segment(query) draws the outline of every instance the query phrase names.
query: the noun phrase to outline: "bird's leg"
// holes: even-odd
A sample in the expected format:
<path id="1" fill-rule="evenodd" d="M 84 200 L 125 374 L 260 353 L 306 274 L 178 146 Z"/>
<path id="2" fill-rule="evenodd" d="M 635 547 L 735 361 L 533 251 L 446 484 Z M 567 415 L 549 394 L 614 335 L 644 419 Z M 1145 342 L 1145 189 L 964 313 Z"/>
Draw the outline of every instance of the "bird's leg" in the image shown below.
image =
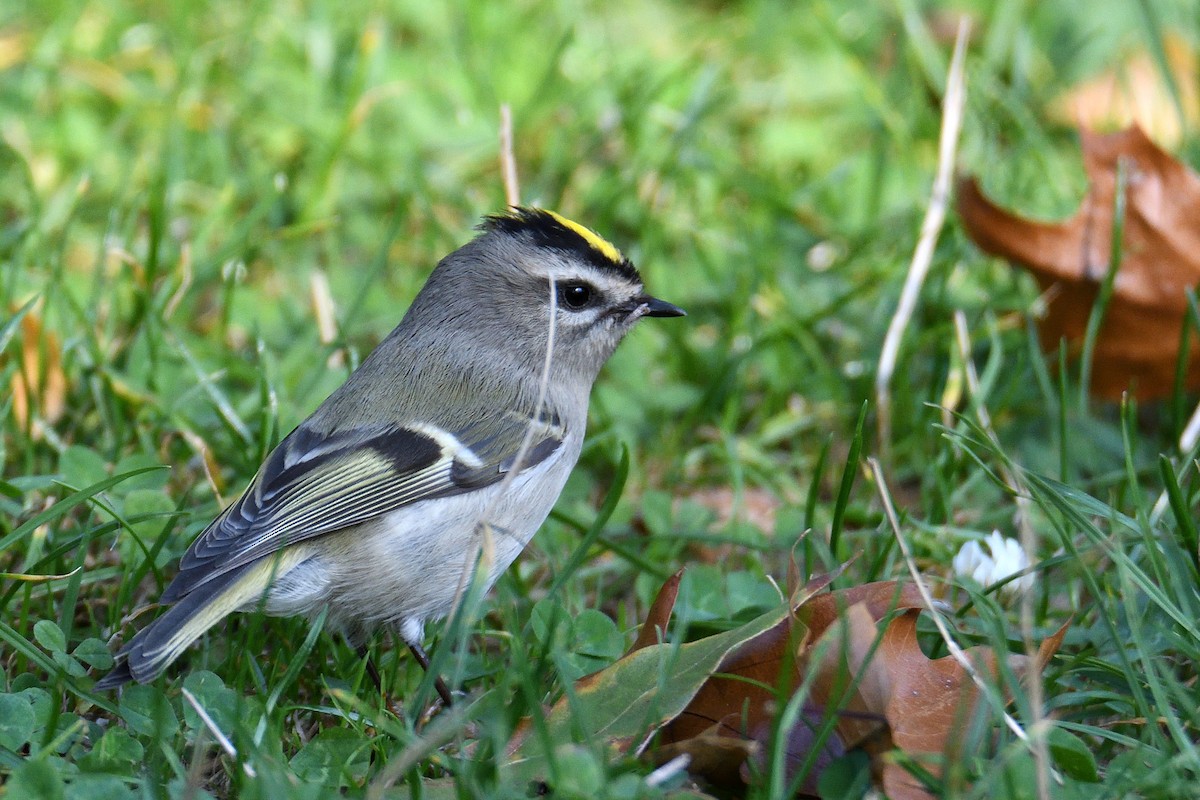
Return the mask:
<path id="1" fill-rule="evenodd" d="M 410 642 L 406 642 L 413 655 L 426 673 L 430 671 L 430 661 L 422 646 L 418 643 Z M 435 680 L 434 685 L 446 708 L 450 708 L 453 703 L 451 693 L 440 675 L 435 675 Z"/>
<path id="2" fill-rule="evenodd" d="M 370 655 L 368 648 L 365 644 L 359 644 L 355 647 L 357 655 L 365 662 L 366 671 L 376 687 L 380 694 L 384 694 L 382 683 L 382 678 Z"/>
<path id="3" fill-rule="evenodd" d="M 376 687 L 383 701 L 384 707 L 391 711 L 397 718 L 403 718 L 404 714 L 403 708 L 394 704 L 389 694 L 383 689 L 382 676 L 371 657 L 366 644 L 356 644 L 355 649 L 357 654 L 364 662 L 367 673 Z"/>

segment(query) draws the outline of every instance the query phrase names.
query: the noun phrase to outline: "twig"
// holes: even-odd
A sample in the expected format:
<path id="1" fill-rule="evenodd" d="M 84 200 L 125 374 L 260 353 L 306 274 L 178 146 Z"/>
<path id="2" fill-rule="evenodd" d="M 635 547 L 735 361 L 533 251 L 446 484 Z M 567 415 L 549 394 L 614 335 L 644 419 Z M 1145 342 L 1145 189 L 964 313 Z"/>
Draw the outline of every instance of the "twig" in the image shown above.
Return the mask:
<path id="1" fill-rule="evenodd" d="M 990 415 L 983 399 L 977 371 L 971 358 L 971 345 L 968 326 L 965 315 L 961 310 L 955 310 L 953 317 L 957 344 L 963 364 L 969 396 L 972 400 L 979 424 L 993 445 L 999 450 L 1000 442 L 992 424 Z M 1036 538 L 1029 521 L 1029 494 L 1015 471 L 1003 462 L 999 465 L 999 471 L 1003 480 L 1015 497 L 1018 508 L 1017 521 L 1021 534 L 1022 544 L 1028 555 L 1036 552 Z"/>
<path id="2" fill-rule="evenodd" d="M 1032 666 L 1028 683 L 1031 729 L 1041 730 L 1044 720 L 1043 705 L 1042 666 L 1033 634 L 1033 591 L 1025 591 L 1020 594 L 1019 617 L 1023 646 Z M 983 398 L 976 369 L 970 355 L 971 349 L 968 326 L 965 315 L 961 310 L 955 310 L 954 317 L 956 338 L 964 368 L 969 395 L 973 402 L 979 424 L 995 447 L 999 450 L 1000 445 Z M 1037 535 L 1030 521 L 1029 494 L 1015 471 L 1002 462 L 1000 468 L 1001 475 L 1016 499 L 1018 528 L 1021 546 L 1029 561 L 1037 551 Z M 1050 800 L 1050 761 L 1044 736 L 1034 736 L 1032 744 L 1039 800 Z"/>
<path id="3" fill-rule="evenodd" d="M 994 689 L 982 676 L 962 649 L 952 638 L 940 611 L 922 577 L 906 540 L 901 532 L 899 522 L 878 460 L 871 456 L 868 460 L 889 522 L 911 576 L 934 623 L 950 654 L 964 670 L 996 710 L 1001 713 L 1006 724 L 1021 741 L 1029 743 L 1029 736 L 1015 719 L 1004 709 L 1005 703 L 995 696 Z"/>
<path id="4" fill-rule="evenodd" d="M 944 97 L 937 172 L 918 241 L 895 313 L 891 319 L 882 349 L 875 382 L 878 422 L 879 449 L 884 462 L 890 462 L 891 430 L 891 402 L 890 385 L 895 369 L 901 341 L 912 316 L 922 287 L 931 265 L 934 249 L 946 215 L 956 150 L 965 99 L 964 67 L 965 53 L 970 27 L 968 18 L 964 15 L 960 21 Z"/>
<path id="5" fill-rule="evenodd" d="M 480 512 L 476 525 L 480 540 L 477 552 L 479 563 L 472 559 L 464 563 L 451 614 L 457 613 L 471 582 L 472 571 L 482 566 L 486 575 L 490 575 L 495 561 L 495 532 L 489 518 L 523 469 L 534 444 L 535 427 L 541 418 L 546 402 L 555 346 L 557 303 L 557 285 L 552 275 L 549 281 L 548 318 L 545 356 L 539 382 L 538 394 L 532 414 L 510 468 L 497 486 L 489 504 Z M 520 201 L 517 173 L 513 150 L 511 113 L 507 103 L 500 106 L 501 121 L 500 136 L 500 156 L 507 203 L 510 207 L 519 205 Z"/>
<path id="6" fill-rule="evenodd" d="M 208 713 L 198 702 L 192 693 L 185 688 L 180 691 L 185 699 L 189 703 L 200 718 L 206 729 L 211 733 L 218 744 L 227 754 L 231 758 L 237 761 L 238 755 L 236 748 L 227 736 L 222 732 Z M 255 769 L 248 763 L 242 761 L 241 766 L 246 775 L 252 778 L 256 777 Z"/>
<path id="7" fill-rule="evenodd" d="M 477 713 L 477 707 L 473 704 L 455 706 L 442 712 L 421 735 L 414 738 L 398 753 L 393 756 L 367 787 L 366 796 L 369 800 L 382 800 L 386 795 L 388 789 L 392 786 L 409 770 L 432 753 L 455 739 L 463 730 L 472 713 Z"/>
<path id="8" fill-rule="evenodd" d="M 332 345 L 337 337 L 336 309 L 330 286 L 324 271 L 316 270 L 310 274 L 310 295 L 317 324 L 319 340 L 323 345 Z M 331 369 L 340 368 L 344 362 L 344 352 L 339 349 L 330 354 L 326 365 Z"/>
<path id="9" fill-rule="evenodd" d="M 506 203 L 509 207 L 520 205 L 520 193 L 515 158 L 513 152 L 513 132 L 511 110 L 509 104 L 505 103 L 500 105 L 500 156 L 502 176 L 505 191 Z"/>
<path id="10" fill-rule="evenodd" d="M 691 761 L 691 756 L 685 752 L 666 762 L 646 776 L 645 782 L 648 787 L 660 787 L 678 775 L 684 772 Z"/>

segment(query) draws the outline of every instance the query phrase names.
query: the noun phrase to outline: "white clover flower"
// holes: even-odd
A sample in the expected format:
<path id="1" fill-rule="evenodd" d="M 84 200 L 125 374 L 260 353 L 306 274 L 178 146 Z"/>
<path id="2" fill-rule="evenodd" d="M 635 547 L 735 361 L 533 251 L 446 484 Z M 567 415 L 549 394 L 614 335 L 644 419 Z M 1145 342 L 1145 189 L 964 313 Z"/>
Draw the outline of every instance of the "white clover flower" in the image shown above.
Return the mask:
<path id="1" fill-rule="evenodd" d="M 977 540 L 967 541 L 953 560 L 953 569 L 957 575 L 971 578 L 985 588 L 1029 567 L 1031 562 L 1018 540 L 1003 537 L 997 529 L 984 540 L 991 555 L 986 553 Z M 1003 585 L 1001 592 L 1007 595 L 1017 595 L 1032 588 L 1035 577 L 1032 572 Z"/>

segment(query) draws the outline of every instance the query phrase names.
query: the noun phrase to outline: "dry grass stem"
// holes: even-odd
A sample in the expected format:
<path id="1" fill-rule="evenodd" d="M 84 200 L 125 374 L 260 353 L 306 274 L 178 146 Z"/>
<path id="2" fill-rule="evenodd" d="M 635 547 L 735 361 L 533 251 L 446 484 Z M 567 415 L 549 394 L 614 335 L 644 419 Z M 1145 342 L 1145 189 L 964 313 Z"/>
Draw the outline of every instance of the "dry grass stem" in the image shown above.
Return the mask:
<path id="1" fill-rule="evenodd" d="M 896 310 L 890 322 L 881 353 L 875 384 L 878 419 L 878 439 L 881 456 L 885 462 L 890 462 L 891 432 L 891 385 L 903 336 L 910 322 L 925 279 L 929 271 L 935 246 L 944 222 L 949 201 L 951 180 L 965 97 L 964 62 L 970 27 L 968 18 L 963 15 L 959 24 L 952 61 L 948 73 L 939 141 L 939 155 L 936 176 L 919 237 Z"/>
<path id="2" fill-rule="evenodd" d="M 996 695 L 995 688 L 985 680 L 959 645 L 954 640 L 917 566 L 907 542 L 903 535 L 879 461 L 872 457 L 868 459 L 889 523 L 912 578 L 932 619 L 950 654 L 969 676 L 996 711 L 1002 715 L 1006 725 L 1021 741 L 1029 743 L 1029 736 L 1016 720 L 1005 709 L 1005 702 Z"/>
<path id="3" fill-rule="evenodd" d="M 1039 646 L 1034 642 L 1033 622 L 1035 614 L 1033 592 L 1028 590 L 1020 593 L 1019 617 L 1023 646 L 1031 666 L 1028 685 L 1030 712 L 1030 727 L 1038 731 L 1042 730 L 1044 697 L 1042 681 L 1042 665 L 1037 655 Z M 970 398 L 975 408 L 978 422 L 994 445 L 999 449 L 1000 445 L 981 391 L 977 372 L 971 357 L 971 343 L 965 314 L 960 310 L 954 312 L 955 331 Z M 1029 494 L 1014 471 L 1002 462 L 999 468 L 1001 475 L 1016 499 L 1017 511 L 1016 515 L 1022 549 L 1031 563 L 1035 560 L 1038 546 L 1036 533 L 1030 523 Z M 1034 736 L 1032 745 L 1037 774 L 1039 800 L 1050 800 L 1050 761 L 1044 737 Z"/>
<path id="4" fill-rule="evenodd" d="M 310 275 L 310 294 L 320 342 L 325 345 L 331 345 L 337 337 L 336 309 L 328 279 L 323 271 L 315 270 Z M 333 370 L 344 365 L 344 354 L 340 349 L 330 354 L 326 365 Z"/>
<path id="5" fill-rule="evenodd" d="M 213 736 L 215 740 L 231 759 L 238 760 L 238 752 L 229 738 L 221 731 L 212 718 L 188 689 L 183 688 L 180 693 L 196 713 L 205 727 Z M 253 768 L 250 764 L 244 762 L 240 765 L 247 776 L 253 778 L 256 774 Z"/>
<path id="6" fill-rule="evenodd" d="M 515 159 L 513 151 L 513 132 L 511 110 L 509 104 L 505 103 L 500 105 L 500 158 L 503 184 L 505 191 L 506 204 L 510 207 L 520 205 L 520 195 L 518 177 Z"/>

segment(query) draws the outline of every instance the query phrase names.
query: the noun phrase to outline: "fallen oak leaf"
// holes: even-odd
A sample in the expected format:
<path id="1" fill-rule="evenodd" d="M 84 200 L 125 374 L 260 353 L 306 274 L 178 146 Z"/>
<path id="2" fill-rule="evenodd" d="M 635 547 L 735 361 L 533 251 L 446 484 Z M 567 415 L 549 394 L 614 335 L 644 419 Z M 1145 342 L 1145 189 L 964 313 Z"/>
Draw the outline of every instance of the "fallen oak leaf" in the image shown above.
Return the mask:
<path id="1" fill-rule="evenodd" d="M 1125 164 L 1127 181 L 1121 257 L 1112 295 L 1095 343 L 1091 390 L 1099 396 L 1117 400 L 1131 385 L 1139 399 L 1161 398 L 1173 392 L 1180 337 L 1188 307 L 1185 291 L 1200 282 L 1200 176 L 1156 146 L 1137 126 L 1109 135 L 1079 131 L 1089 190 L 1078 212 L 1066 222 L 1037 223 L 1001 209 L 985 197 L 973 177 L 959 180 L 957 210 L 969 235 L 983 251 L 1012 260 L 1031 271 L 1048 298 L 1046 316 L 1037 322 L 1043 349 L 1054 350 L 1064 338 L 1077 356 L 1091 311 L 1109 267 L 1119 164 Z M 1200 348 L 1191 348 L 1185 378 L 1185 389 L 1200 390 Z"/>
<path id="2" fill-rule="evenodd" d="M 758 756 L 761 751 L 761 742 L 767 737 L 746 735 L 740 728 L 741 714 L 731 715 L 694 736 L 665 744 L 658 745 L 653 752 L 654 763 L 664 764 L 681 755 L 688 755 L 687 771 L 694 775 L 702 775 L 709 784 L 728 790 L 740 789 L 746 782 L 741 773 L 747 761 Z"/>
<path id="3" fill-rule="evenodd" d="M 875 622 L 895 610 L 922 607 L 921 595 L 914 585 L 894 582 L 877 582 L 826 593 L 822 592 L 839 573 L 817 576 L 793 593 L 792 614 L 730 654 L 678 717 L 663 728 L 655 758 L 660 764 L 665 755 L 689 748 L 684 743 L 696 737 L 712 737 L 715 724 L 720 737 L 752 740 L 758 745 L 750 750 L 730 742 L 701 741 L 696 748 L 746 753 L 755 757 L 739 765 L 737 776 L 745 783 L 753 779 L 751 765 L 760 772 L 765 766 L 762 754 L 770 742 L 780 698 L 787 699 L 800 687 L 805 675 L 803 653 L 850 608 L 860 608 L 865 615 L 870 640 L 876 638 Z M 843 731 L 827 737 L 816 734 L 826 714 L 820 704 L 808 704 L 790 730 L 783 731 L 785 764 L 790 780 L 809 762 L 812 747 L 821 748 L 811 760 L 801 785 L 802 791 L 814 793 L 822 770 L 847 748 Z M 883 716 L 854 709 L 840 709 L 837 713 L 870 729 L 855 737 L 857 745 L 869 739 L 882 750 L 887 748 L 886 737 L 879 737 Z M 729 762 L 714 759 L 688 770 L 722 786 L 730 782 Z M 715 772 L 704 771 L 705 764 L 716 764 Z"/>
<path id="4" fill-rule="evenodd" d="M 690 771 L 720 785 L 728 785 L 735 754 L 746 753 L 737 775 L 747 784 L 767 768 L 766 755 L 775 735 L 785 736 L 781 751 L 787 780 L 804 794 L 815 794 L 823 770 L 842 753 L 858 748 L 870 754 L 874 781 L 892 797 L 907 800 L 930 797 L 920 782 L 885 756 L 897 746 L 935 776 L 942 756 L 976 711 L 980 693 L 961 665 L 950 656 L 932 661 L 916 645 L 915 622 L 924 606 L 916 585 L 878 582 L 811 597 L 788 619 L 743 645 L 722 664 L 683 713 L 664 728 L 656 761 L 677 752 L 692 752 L 704 756 Z M 809 698 L 791 727 L 776 733 L 773 724 L 780 697 L 788 697 L 814 669 Z M 984 675 L 996 675 L 996 654 L 985 646 L 966 651 Z M 1060 645 L 1066 626 L 1044 643 L 1037 660 L 1044 664 Z M 1009 656 L 1010 666 L 1018 675 L 1029 665 L 1025 655 Z M 879 622 L 896 610 L 903 612 L 880 633 Z M 788 644 L 801 650 L 790 662 L 791 675 L 779 674 L 789 669 Z M 748 747 L 731 739 L 751 740 L 758 746 Z M 822 730 L 831 717 L 833 731 Z M 703 740 L 688 745 L 689 737 Z"/>
<path id="5" fill-rule="evenodd" d="M 838 715 L 834 721 L 841 738 L 852 747 L 879 733 L 862 721 L 875 714 L 886 724 L 892 744 L 933 777 L 939 776 L 942 762 L 959 757 L 966 730 L 980 711 L 981 691 L 954 655 L 929 660 L 917 642 L 916 625 L 921 610 L 911 609 L 892 620 L 881 634 L 865 605 L 855 605 L 847 611 L 844 624 L 833 626 L 813 649 L 820 661 L 813 666 L 819 671 L 813 690 L 814 699 L 827 703 L 830 707 L 858 712 Z M 925 800 L 932 797 L 922 782 L 893 760 L 882 759 L 879 747 L 868 747 L 887 797 L 897 800 Z M 1019 679 L 1032 666 L 1042 667 L 1058 650 L 1070 621 L 1043 642 L 1033 662 L 1025 655 L 1008 655 L 1008 666 Z M 983 645 L 963 651 L 978 674 L 995 681 L 1000 672 L 995 651 Z M 845 692 L 847 676 L 854 676 L 850 693 Z"/>
<path id="6" fill-rule="evenodd" d="M 872 778 L 900 800 L 923 800 L 930 795 L 909 771 L 886 758 L 894 749 L 895 706 L 915 718 L 896 696 L 905 693 L 924 700 L 954 688 L 955 708 L 974 709 L 978 694 L 973 684 L 952 672 L 962 666 L 942 659 L 932 663 L 915 644 L 915 620 L 922 603 L 915 585 L 882 582 L 821 594 L 835 576 L 815 577 L 798 592 L 796 606 L 789 603 L 734 630 L 682 645 L 658 644 L 636 647 L 610 667 L 579 680 L 546 715 L 539 739 L 531 738 L 532 722 L 524 719 L 506 752 L 510 760 L 504 767 L 507 774 L 544 782 L 548 769 L 547 755 L 582 739 L 601 743 L 612 752 L 641 755 L 656 731 L 661 733 L 651 755 L 659 764 L 687 754 L 691 774 L 728 788 L 750 783 L 767 770 L 766 754 L 782 755 L 786 777 L 808 796 L 816 792 L 823 770 L 854 746 L 871 756 Z M 659 638 L 668 621 L 679 585 L 673 577 L 660 589 L 638 641 Z M 809 668 L 816 670 L 811 698 L 788 728 L 779 731 L 775 717 L 781 705 L 801 686 Z M 902 751 L 924 769 L 928 743 L 912 739 Z M 1060 644 L 1065 627 L 1043 646 L 1042 661 Z M 977 648 L 983 665 L 995 671 L 996 657 L 985 648 Z M 880 634 L 879 622 L 897 609 L 904 612 Z M 1023 656 L 1011 656 L 1010 665 L 1018 673 L 1026 664 Z M 929 666 L 947 664 L 948 675 Z M 911 619 L 911 630 L 895 623 Z M 891 654 L 877 664 L 880 652 Z M 833 652 L 837 658 L 815 657 Z"/>
<path id="7" fill-rule="evenodd" d="M 691 701 L 663 732 L 659 742 L 669 743 L 696 736 L 732 714 L 743 715 L 751 725 L 762 719 L 771 719 L 778 690 L 788 697 L 795 688 L 798 678 L 795 674 L 783 674 L 785 666 L 794 665 L 797 651 L 809 634 L 809 627 L 803 624 L 797 629 L 796 622 L 803 610 L 812 602 L 822 603 L 828 595 L 819 594 L 841 573 L 837 572 L 815 577 L 793 594 L 790 614 L 784 616 L 773 626 L 729 653 Z"/>
<path id="8" fill-rule="evenodd" d="M 878 621 L 893 611 L 924 608 L 924 601 L 916 584 L 893 581 L 880 581 L 859 585 L 813 597 L 797 610 L 798 617 L 808 628 L 813 641 L 818 638 L 853 605 L 864 604 L 873 621 Z"/>
<path id="9" fill-rule="evenodd" d="M 873 662 L 879 639 L 876 617 L 863 601 L 844 610 L 837 623 L 829 625 L 807 651 L 801 669 L 814 672 L 811 694 L 814 703 L 822 708 L 834 710 L 838 715 L 835 726 L 840 738 L 852 749 L 875 738 L 887 726 L 884 712 L 892 687 L 887 672 L 867 668 Z M 848 712 L 843 720 L 840 712 Z"/>
<path id="10" fill-rule="evenodd" d="M 744 643 L 774 628 L 788 613 L 786 606 L 781 606 L 729 631 L 685 644 L 656 644 L 633 651 L 605 669 L 579 679 L 547 713 L 544 721 L 547 740 L 556 745 L 582 738 L 589 741 L 603 741 L 613 750 L 639 755 L 652 735 L 681 712 L 728 655 Z M 527 717 L 518 726 L 506 750 L 511 764 L 524 762 L 539 770 L 545 754 L 538 752 L 538 741 L 529 735 L 533 725 Z"/>

